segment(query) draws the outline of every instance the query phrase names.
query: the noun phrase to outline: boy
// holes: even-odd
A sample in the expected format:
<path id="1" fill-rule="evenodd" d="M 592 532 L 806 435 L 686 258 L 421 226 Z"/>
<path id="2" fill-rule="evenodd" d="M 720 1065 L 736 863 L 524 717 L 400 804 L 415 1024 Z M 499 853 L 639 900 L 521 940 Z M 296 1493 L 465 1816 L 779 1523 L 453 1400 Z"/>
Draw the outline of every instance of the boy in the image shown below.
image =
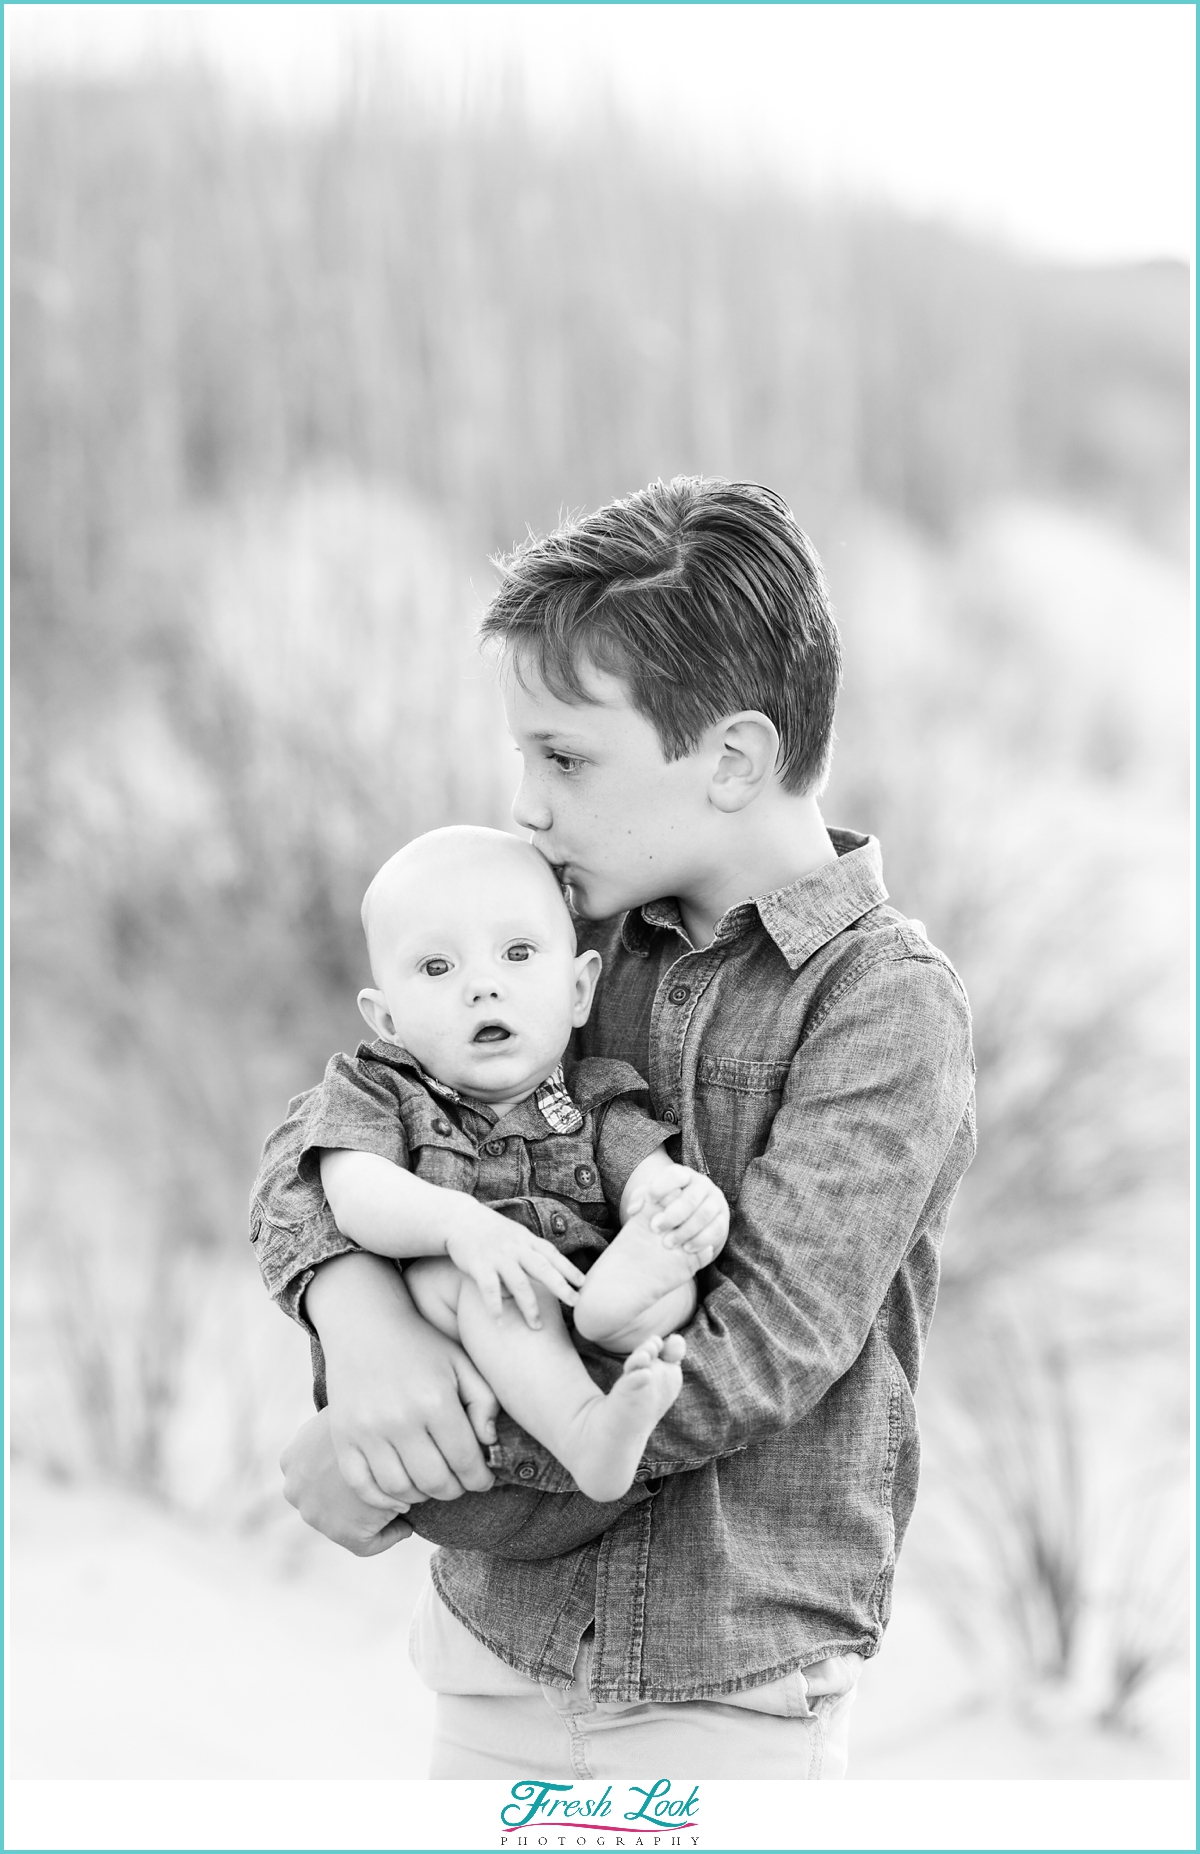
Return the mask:
<path id="1" fill-rule="evenodd" d="M 887 902 L 875 842 L 825 828 L 817 805 L 831 749 L 840 649 L 819 562 L 782 500 L 760 486 L 680 479 L 607 506 L 512 555 L 483 629 L 502 647 L 505 707 L 526 767 L 513 814 L 569 884 L 586 947 L 602 951 L 605 972 L 580 1051 L 628 1061 L 648 1077 L 656 1116 L 683 1129 L 683 1159 L 701 1160 L 734 1206 L 730 1234 L 687 1331 L 688 1369 L 681 1394 L 655 1430 L 636 1485 L 648 1493 L 591 1542 L 533 1563 L 478 1551 L 439 1553 L 416 1647 L 439 1698 L 433 1774 L 446 1776 L 691 1774 L 816 1778 L 844 1772 L 848 1703 L 859 1658 L 876 1653 L 888 1618 L 894 1560 L 915 1500 L 918 1454 L 913 1392 L 935 1299 L 940 1244 L 952 1197 L 975 1147 L 969 1009 L 953 968 Z M 328 1352 L 330 1397 L 350 1432 L 388 1435 L 395 1464 L 349 1516 L 327 1441 L 304 1430 L 285 1454 L 285 1490 L 305 1517 L 357 1551 L 386 1548 L 406 1522 L 373 1528 L 416 1488 L 442 1501 L 513 1481 L 552 1492 L 567 1485 L 562 1469 L 503 1416 L 486 1464 L 461 1409 L 479 1388 L 451 1341 L 423 1342 L 419 1319 L 374 1257 L 348 1255 L 297 1277 L 262 1260 L 284 1302 L 299 1295 Z"/>
<path id="2" fill-rule="evenodd" d="M 507 1412 L 548 1448 L 590 1500 L 609 1503 L 627 1492 L 649 1434 L 680 1388 L 684 1342 L 673 1334 L 696 1308 L 695 1272 L 719 1252 L 728 1226 L 728 1205 L 708 1179 L 671 1163 L 662 1144 L 676 1135 L 644 1112 L 645 1082 L 624 1064 L 591 1060 L 573 1067 L 569 1094 L 561 1063 L 572 1031 L 586 1021 L 601 963 L 597 952 L 577 954 L 574 926 L 549 864 L 529 845 L 497 831 L 462 828 L 430 832 L 391 857 L 367 888 L 362 917 L 375 984 L 357 1000 L 376 1041 L 330 1062 L 323 1084 L 294 1104 L 287 1122 L 268 1139 L 251 1221 L 318 1237 L 325 1217 L 365 1251 L 409 1262 L 403 1281 L 417 1308 L 438 1330 L 461 1343 Z M 625 1369 L 606 1396 L 590 1379 L 559 1318 L 558 1301 L 573 1308 L 575 1328 L 586 1340 L 625 1357 Z M 623 1228 L 606 1247 L 606 1198 L 620 1209 Z M 561 1250 L 567 1245 L 595 1264 L 587 1276 Z M 523 1317 L 500 1328 L 505 1293 Z"/>

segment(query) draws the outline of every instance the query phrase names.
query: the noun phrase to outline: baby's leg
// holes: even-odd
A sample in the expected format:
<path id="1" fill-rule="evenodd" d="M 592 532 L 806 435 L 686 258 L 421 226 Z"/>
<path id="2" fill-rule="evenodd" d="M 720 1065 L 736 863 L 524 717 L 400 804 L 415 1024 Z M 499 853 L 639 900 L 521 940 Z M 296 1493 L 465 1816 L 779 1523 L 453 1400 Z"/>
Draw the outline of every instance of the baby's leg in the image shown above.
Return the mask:
<path id="1" fill-rule="evenodd" d="M 462 1278 L 458 1301 L 459 1335 L 464 1348 L 493 1389 L 503 1408 L 567 1468 L 584 1494 L 599 1503 L 618 1499 L 631 1485 L 648 1437 L 683 1387 L 679 1362 L 685 1349 L 682 1339 L 651 1337 L 627 1359 L 624 1372 L 606 1396 L 590 1378 L 567 1333 L 557 1299 L 535 1282 L 543 1325 L 531 1330 L 512 1302 L 506 1299 L 499 1321 L 488 1313 L 472 1280 Z"/>
<path id="2" fill-rule="evenodd" d="M 641 1213 L 629 1220 L 590 1268 L 573 1315 L 577 1332 L 611 1352 L 631 1352 L 652 1336 L 669 1334 L 689 1320 L 698 1301 L 693 1277 L 702 1263 L 678 1247 L 665 1247 L 663 1235 L 648 1226 L 659 1206 L 652 1200 Z"/>
<path id="3" fill-rule="evenodd" d="M 458 1312 L 459 1295 L 464 1278 L 454 1264 L 444 1257 L 424 1257 L 409 1263 L 404 1270 L 405 1285 L 417 1309 L 428 1323 L 444 1334 L 456 1340 L 460 1339 Z"/>

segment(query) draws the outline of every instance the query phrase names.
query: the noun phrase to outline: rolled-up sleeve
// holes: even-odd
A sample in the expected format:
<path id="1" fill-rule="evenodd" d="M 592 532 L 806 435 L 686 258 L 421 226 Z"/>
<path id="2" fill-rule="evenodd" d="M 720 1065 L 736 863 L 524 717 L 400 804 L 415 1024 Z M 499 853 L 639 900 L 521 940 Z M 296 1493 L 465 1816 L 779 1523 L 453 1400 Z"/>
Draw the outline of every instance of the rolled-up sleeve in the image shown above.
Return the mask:
<path id="1" fill-rule="evenodd" d="M 288 1119 L 267 1138 L 251 1198 L 250 1235 L 265 1285 L 282 1310 L 312 1333 L 304 1312 L 304 1294 L 317 1267 L 336 1256 L 354 1251 L 359 1247 L 339 1230 L 324 1194 L 319 1175 L 319 1152 L 327 1148 L 346 1148 L 375 1154 L 403 1167 L 408 1164 L 408 1152 L 392 1072 L 340 1053 L 330 1060 L 321 1085 L 289 1103 Z"/>
<path id="2" fill-rule="evenodd" d="M 628 1180 L 639 1164 L 652 1153 L 678 1138 L 679 1128 L 654 1119 L 650 1111 L 648 1092 L 643 1085 L 639 1090 L 617 1096 L 598 1109 L 595 1142 L 596 1162 L 606 1198 L 614 1207 L 618 1206 Z"/>
<path id="3" fill-rule="evenodd" d="M 802 1420 L 855 1362 L 905 1257 L 926 1230 L 939 1240 L 954 1190 L 974 1147 L 973 1070 L 969 1009 L 961 986 L 947 962 L 907 951 L 884 954 L 848 973 L 821 1002 L 793 1061 L 766 1147 L 746 1168 L 727 1246 L 702 1278 L 703 1296 L 688 1329 L 683 1391 L 654 1432 L 640 1475 L 681 1472 L 775 1434 Z M 562 1486 L 562 1468 L 513 1427 L 503 1424 L 492 1464 L 503 1473 L 520 1457 L 527 1483 L 552 1491 Z M 530 1456 L 536 1456 L 540 1475 L 530 1481 Z"/>

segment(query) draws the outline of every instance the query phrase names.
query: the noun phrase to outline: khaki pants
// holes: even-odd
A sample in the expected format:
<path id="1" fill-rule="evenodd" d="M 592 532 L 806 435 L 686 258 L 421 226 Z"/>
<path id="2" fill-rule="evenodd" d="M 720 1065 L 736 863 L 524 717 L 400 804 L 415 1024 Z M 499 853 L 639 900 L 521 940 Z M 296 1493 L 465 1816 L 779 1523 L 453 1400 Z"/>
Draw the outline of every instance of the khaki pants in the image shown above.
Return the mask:
<path id="1" fill-rule="evenodd" d="M 674 1778 L 831 1780 L 845 1777 L 848 1755 L 849 1713 L 856 1687 L 812 1699 L 809 1716 L 786 1718 L 715 1701 L 596 1703 L 588 1693 L 591 1632 L 582 1642 L 572 1687 L 566 1691 L 538 1684 L 507 1668 L 509 1687 L 503 1694 L 438 1693 L 430 1777 L 437 1779 L 543 1779 L 548 1780 Z"/>

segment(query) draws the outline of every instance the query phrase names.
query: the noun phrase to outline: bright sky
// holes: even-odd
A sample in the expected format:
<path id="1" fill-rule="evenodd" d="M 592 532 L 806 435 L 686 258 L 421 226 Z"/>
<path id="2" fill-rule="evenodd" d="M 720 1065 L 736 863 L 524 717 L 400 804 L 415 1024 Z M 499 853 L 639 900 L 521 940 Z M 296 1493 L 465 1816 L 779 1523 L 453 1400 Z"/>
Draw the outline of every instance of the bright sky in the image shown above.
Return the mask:
<path id="1" fill-rule="evenodd" d="M 937 215 L 1048 255 L 1084 260 L 1190 255 L 1193 247 L 1195 14 L 1191 4 L 955 4 L 611 5 L 7 5 L 3 21 L 12 72 L 49 65 L 86 70 L 120 69 L 147 55 L 174 57 L 196 48 L 266 107 L 311 112 L 334 107 L 348 84 L 399 67 L 408 85 L 448 110 L 474 106 L 516 77 L 536 118 L 568 125 L 591 98 L 606 93 L 683 159 L 717 171 L 772 170 L 812 192 L 881 195 L 916 213 Z"/>

